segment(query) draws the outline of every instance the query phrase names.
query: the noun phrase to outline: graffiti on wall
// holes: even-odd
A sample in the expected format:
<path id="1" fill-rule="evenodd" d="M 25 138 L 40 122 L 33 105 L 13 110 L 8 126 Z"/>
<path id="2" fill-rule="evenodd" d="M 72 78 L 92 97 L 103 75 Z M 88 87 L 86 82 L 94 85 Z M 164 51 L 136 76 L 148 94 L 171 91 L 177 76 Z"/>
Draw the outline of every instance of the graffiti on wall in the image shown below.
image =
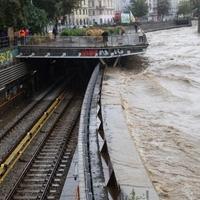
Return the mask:
<path id="1" fill-rule="evenodd" d="M 11 49 L 13 50 L 7 50 L 0 52 L 0 66 L 2 66 L 13 62 L 14 57 L 17 55 L 17 50 L 15 49 Z"/>

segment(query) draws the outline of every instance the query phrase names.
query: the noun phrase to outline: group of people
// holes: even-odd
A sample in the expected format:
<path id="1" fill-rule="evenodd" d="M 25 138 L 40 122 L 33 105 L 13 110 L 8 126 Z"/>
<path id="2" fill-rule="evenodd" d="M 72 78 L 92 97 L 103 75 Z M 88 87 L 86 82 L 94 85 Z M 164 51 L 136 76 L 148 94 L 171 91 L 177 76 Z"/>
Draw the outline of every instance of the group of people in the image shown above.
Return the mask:
<path id="1" fill-rule="evenodd" d="M 19 30 L 19 34 L 18 34 L 20 39 L 21 45 L 27 44 L 26 43 L 26 38 L 28 37 L 30 33 L 28 28 L 23 28 Z"/>

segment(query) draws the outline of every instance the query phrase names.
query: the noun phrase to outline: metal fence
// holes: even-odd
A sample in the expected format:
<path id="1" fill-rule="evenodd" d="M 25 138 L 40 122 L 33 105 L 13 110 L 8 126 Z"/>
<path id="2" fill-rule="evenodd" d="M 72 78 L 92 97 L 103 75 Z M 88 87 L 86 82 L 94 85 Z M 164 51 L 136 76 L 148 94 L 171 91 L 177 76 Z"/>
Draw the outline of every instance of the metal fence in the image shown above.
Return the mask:
<path id="1" fill-rule="evenodd" d="M 66 36 L 68 37 L 63 36 L 59 36 L 55 39 L 48 36 L 30 36 L 20 40 L 19 45 L 30 46 L 40 46 L 61 47 L 103 47 L 110 46 L 108 47 L 124 46 L 135 45 L 143 43 L 146 43 L 146 38 L 145 34 L 143 37 L 143 41 L 139 40 L 139 36 L 136 34 L 128 34 L 121 36 L 122 35 L 109 36 L 105 38 L 101 36 Z"/>
<path id="2" fill-rule="evenodd" d="M 146 37 L 147 36 L 143 35 L 143 40 L 139 40 L 139 38 L 138 34 L 126 34 L 124 35 L 119 35 L 109 36 L 105 38 L 101 36 L 59 36 L 55 39 L 50 36 L 30 36 L 21 38 L 17 37 L 11 39 L 8 37 L 0 37 L 0 49 L 9 47 L 20 46 L 20 45 L 27 46 L 37 46 L 68 47 L 103 47 L 110 46 L 108 47 L 124 46 L 135 45 L 148 42 L 146 41 Z"/>
<path id="3" fill-rule="evenodd" d="M 11 47 L 14 47 L 18 45 L 19 43 L 20 42 L 18 37 L 10 38 L 7 36 L 3 37 L 0 37 L 0 49 Z"/>

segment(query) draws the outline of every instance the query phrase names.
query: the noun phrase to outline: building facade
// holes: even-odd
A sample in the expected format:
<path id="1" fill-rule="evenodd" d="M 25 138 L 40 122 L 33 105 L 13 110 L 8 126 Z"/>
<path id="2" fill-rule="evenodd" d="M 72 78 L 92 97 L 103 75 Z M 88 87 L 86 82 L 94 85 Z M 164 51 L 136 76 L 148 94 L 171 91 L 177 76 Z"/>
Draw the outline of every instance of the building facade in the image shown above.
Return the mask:
<path id="1" fill-rule="evenodd" d="M 67 16 L 67 20 L 66 20 L 68 25 L 79 26 L 84 26 L 89 24 L 89 13 L 88 0 L 82 0 L 80 3 L 79 8 L 74 10 L 72 14 Z"/>
<path id="2" fill-rule="evenodd" d="M 178 6 L 181 1 L 182 0 L 170 0 L 170 5 L 169 16 L 174 18 L 177 14 L 178 8 Z"/>
<path id="3" fill-rule="evenodd" d="M 89 0 L 89 23 L 92 24 L 108 24 L 113 22 L 114 13 L 115 9 L 114 2 L 116 0 Z"/>
<path id="4" fill-rule="evenodd" d="M 82 0 L 80 4 L 78 9 L 75 9 L 71 15 L 66 16 L 67 19 L 66 20 L 68 25 L 79 26 L 89 25 L 98 24 L 108 24 L 113 22 L 114 12 L 117 11 L 115 10 L 120 8 L 120 1 L 122 0 Z"/>
<path id="5" fill-rule="evenodd" d="M 148 16 L 148 20 L 151 21 L 155 21 L 159 20 L 157 9 L 158 4 L 158 0 L 147 0 L 148 8 L 149 9 Z M 181 0 L 169 0 L 170 6 L 169 12 L 167 16 L 166 15 L 164 19 L 169 20 L 169 19 L 173 19 L 176 15 L 178 10 L 178 5 Z"/>
<path id="6" fill-rule="evenodd" d="M 158 20 L 157 7 L 157 0 L 147 0 L 148 8 L 148 21 L 157 21 Z"/>

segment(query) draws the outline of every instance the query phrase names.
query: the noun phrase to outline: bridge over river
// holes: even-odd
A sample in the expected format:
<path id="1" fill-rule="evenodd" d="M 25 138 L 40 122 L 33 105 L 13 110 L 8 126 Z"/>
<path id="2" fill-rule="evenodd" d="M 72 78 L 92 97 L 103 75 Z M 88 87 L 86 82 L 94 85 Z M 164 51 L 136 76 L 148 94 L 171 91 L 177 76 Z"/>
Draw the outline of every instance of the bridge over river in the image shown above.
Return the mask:
<path id="1" fill-rule="evenodd" d="M 134 31 L 130 31 L 123 35 L 116 35 L 108 36 L 107 41 L 108 42 L 104 42 L 102 36 L 78 36 L 80 37 L 70 36 L 66 37 L 60 36 L 55 39 L 45 36 L 33 36 L 27 37 L 25 43 L 19 46 L 19 54 L 16 58 L 52 58 L 56 59 L 63 58 L 75 58 L 75 59 L 79 58 L 83 59 L 92 58 L 102 59 L 106 58 L 110 59 L 111 58 L 116 58 L 124 56 L 128 56 L 142 53 L 147 47 L 148 45 L 145 34 L 140 40 L 138 34 L 133 32 Z"/>

